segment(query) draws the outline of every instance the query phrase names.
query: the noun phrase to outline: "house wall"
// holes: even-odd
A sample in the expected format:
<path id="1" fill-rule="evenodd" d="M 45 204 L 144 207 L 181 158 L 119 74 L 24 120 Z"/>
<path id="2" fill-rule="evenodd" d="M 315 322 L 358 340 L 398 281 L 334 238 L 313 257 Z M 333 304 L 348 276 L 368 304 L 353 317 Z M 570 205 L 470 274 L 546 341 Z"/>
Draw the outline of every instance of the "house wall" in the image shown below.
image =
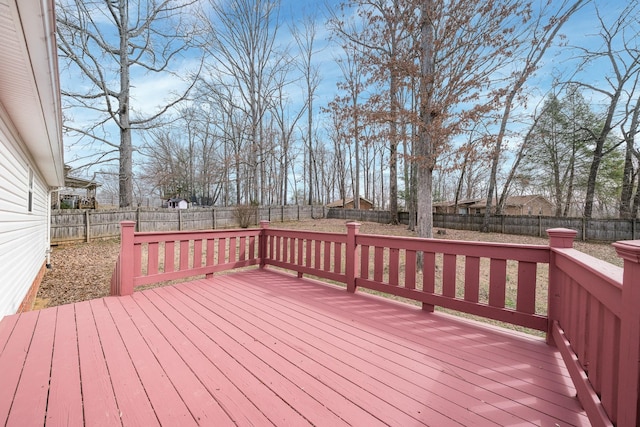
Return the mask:
<path id="1" fill-rule="evenodd" d="M 23 145 L 19 143 L 18 134 L 12 127 L 5 111 L 0 104 L 0 216 L 2 220 L 0 224 L 0 318 L 16 312 L 36 281 L 46 259 L 47 241 L 47 227 L 48 189 Z M 32 212 L 28 210 L 29 190 L 29 172 L 30 168 L 33 173 Z"/>

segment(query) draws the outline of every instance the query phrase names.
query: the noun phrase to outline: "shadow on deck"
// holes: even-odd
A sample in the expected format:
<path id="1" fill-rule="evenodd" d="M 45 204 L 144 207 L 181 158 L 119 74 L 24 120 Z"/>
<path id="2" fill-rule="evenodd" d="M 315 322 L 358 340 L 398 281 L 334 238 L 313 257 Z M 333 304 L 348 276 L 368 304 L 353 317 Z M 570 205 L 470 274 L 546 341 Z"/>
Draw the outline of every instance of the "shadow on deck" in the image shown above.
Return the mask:
<path id="1" fill-rule="evenodd" d="M 506 425 L 590 425 L 576 397 L 576 391 L 558 351 L 538 338 L 489 326 L 362 293 L 351 294 L 333 286 L 267 269 L 255 269 L 154 289 L 5 317 L 0 325 L 0 425 L 217 425 L 395 425 L 471 426 Z"/>

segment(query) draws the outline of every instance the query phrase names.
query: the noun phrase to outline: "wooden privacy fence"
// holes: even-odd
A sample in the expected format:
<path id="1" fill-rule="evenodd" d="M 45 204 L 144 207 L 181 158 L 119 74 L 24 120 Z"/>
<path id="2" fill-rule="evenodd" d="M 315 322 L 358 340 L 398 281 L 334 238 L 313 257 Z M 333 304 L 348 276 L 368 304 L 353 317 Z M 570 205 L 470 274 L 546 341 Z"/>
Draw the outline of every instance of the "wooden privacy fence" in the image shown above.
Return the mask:
<path id="1" fill-rule="evenodd" d="M 201 230 L 239 227 L 235 207 L 215 207 L 211 208 L 172 209 L 161 208 L 153 209 L 148 208 L 105 210 L 53 210 L 51 220 L 51 240 L 52 244 L 77 241 L 88 241 L 98 238 L 112 238 L 120 236 L 120 222 L 125 221 L 134 221 L 136 231 L 168 231 Z M 323 218 L 326 210 L 323 206 L 294 206 L 283 206 L 257 207 L 252 223 L 256 225 L 262 220 L 275 221 L 293 221 L 302 219 Z"/>
<path id="2" fill-rule="evenodd" d="M 271 265 L 314 276 L 346 284 L 347 291 L 353 292 L 362 287 L 418 301 L 427 312 L 438 306 L 547 332 L 547 342 L 558 347 L 576 388 L 578 397 L 594 426 L 638 426 L 640 370 L 640 241 L 619 242 L 613 245 L 624 260 L 624 268 L 617 267 L 584 254 L 572 248 L 576 232 L 569 229 L 548 229 L 549 246 L 452 241 L 358 234 L 360 223 L 348 223 L 346 234 L 270 229 L 268 221 L 262 221 L 260 229 L 195 232 L 135 233 L 133 221 L 122 223 L 121 251 L 112 280 L 111 295 L 129 295 L 138 286 L 159 281 L 202 274 L 210 276 L 217 271 L 257 264 L 264 268 Z M 541 266 L 548 268 L 548 280 L 540 281 Z M 416 262 L 422 255 L 424 262 L 424 270 L 417 269 Z"/>
<path id="3" fill-rule="evenodd" d="M 568 218 L 522 215 L 503 215 L 490 217 L 488 231 L 506 234 L 526 235 L 544 237 L 546 229 L 559 228 L 567 228 L 577 231 L 577 237 L 581 240 L 614 242 L 620 240 L 634 240 L 640 237 L 640 221 L 636 219 L 600 219 Z M 468 215 L 433 213 L 433 227 L 475 231 L 480 231 L 483 225 L 484 215 Z M 389 223 L 391 217 L 388 211 L 359 210 L 335 208 L 330 208 L 327 212 L 327 218 L 385 223 Z M 408 212 L 399 212 L 399 222 L 408 225 L 409 216 Z"/>

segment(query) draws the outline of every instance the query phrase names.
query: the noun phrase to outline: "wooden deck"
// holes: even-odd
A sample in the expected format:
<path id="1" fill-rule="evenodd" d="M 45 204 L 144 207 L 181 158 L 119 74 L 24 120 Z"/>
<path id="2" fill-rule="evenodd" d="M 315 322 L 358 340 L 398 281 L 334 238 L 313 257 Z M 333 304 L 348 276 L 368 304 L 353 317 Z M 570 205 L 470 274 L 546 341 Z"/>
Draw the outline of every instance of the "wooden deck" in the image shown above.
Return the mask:
<path id="1" fill-rule="evenodd" d="M 360 293 L 352 294 L 336 288 L 267 269 L 256 269 L 170 286 L 5 317 L 0 323 L 0 426 L 71 425 L 181 426 L 196 425 L 270 425 L 443 426 L 536 425 L 551 426 L 590 425 L 575 396 L 574 388 L 558 352 L 542 340 L 386 300 Z"/>

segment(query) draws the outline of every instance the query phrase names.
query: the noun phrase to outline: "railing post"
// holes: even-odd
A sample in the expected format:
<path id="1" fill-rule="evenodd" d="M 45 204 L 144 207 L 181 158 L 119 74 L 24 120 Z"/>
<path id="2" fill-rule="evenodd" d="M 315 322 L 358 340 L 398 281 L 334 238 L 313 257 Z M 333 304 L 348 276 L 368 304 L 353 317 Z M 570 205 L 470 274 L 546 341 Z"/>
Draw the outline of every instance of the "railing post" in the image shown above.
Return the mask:
<path id="1" fill-rule="evenodd" d="M 559 274 L 556 267 L 556 260 L 554 251 L 550 250 L 549 268 L 548 277 L 548 302 L 547 319 L 548 317 L 546 340 L 549 345 L 554 345 L 552 335 L 552 328 L 554 321 L 559 321 L 560 317 L 560 309 L 561 305 L 560 296 L 561 294 Z M 549 246 L 551 249 L 556 248 L 573 248 L 574 239 L 577 235 L 577 231 L 570 229 L 557 228 L 553 229 L 548 229 L 547 233 L 549 237 Z"/>
<path id="2" fill-rule="evenodd" d="M 617 242 L 613 244 L 619 256 L 624 259 L 624 265 L 622 295 L 622 303 L 620 315 L 620 333 L 618 393 L 617 426 L 637 426 L 639 421 L 638 407 L 640 400 L 640 290 L 640 240 Z"/>
<path id="3" fill-rule="evenodd" d="M 261 230 L 259 238 L 259 248 L 260 268 L 266 268 L 267 247 L 267 243 L 268 239 L 267 240 L 266 230 L 269 228 L 270 222 L 266 220 L 260 221 L 260 226 Z"/>
<path id="4" fill-rule="evenodd" d="M 132 221 L 121 221 L 121 241 L 119 258 L 120 262 L 120 286 L 118 296 L 131 295 L 133 292 L 134 266 L 134 237 L 136 222 Z"/>
<path id="5" fill-rule="evenodd" d="M 346 274 L 346 279 L 347 291 L 352 293 L 355 292 L 356 288 L 355 280 L 358 274 L 359 263 L 356 239 L 361 224 L 356 222 L 351 222 L 346 224 L 347 230 L 346 255 L 346 266 L 345 270 Z"/>

